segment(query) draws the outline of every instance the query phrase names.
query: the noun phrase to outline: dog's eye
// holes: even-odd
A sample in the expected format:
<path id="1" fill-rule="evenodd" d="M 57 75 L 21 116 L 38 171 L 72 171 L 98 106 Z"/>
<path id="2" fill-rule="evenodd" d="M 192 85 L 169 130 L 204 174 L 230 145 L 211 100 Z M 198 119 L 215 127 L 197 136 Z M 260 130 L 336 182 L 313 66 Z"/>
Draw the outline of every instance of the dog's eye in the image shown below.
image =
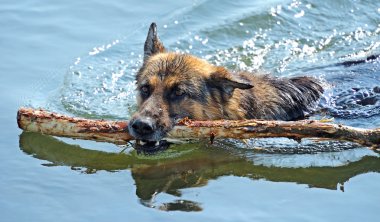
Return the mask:
<path id="1" fill-rule="evenodd" d="M 179 88 L 178 87 L 175 91 L 175 95 L 178 97 L 184 95 L 185 92 L 183 92 L 185 91 Z"/>
<path id="2" fill-rule="evenodd" d="M 149 87 L 147 86 L 143 86 L 142 88 L 141 86 L 141 91 L 144 93 L 148 93 L 149 91 Z"/>
<path id="3" fill-rule="evenodd" d="M 145 85 L 141 87 L 140 90 L 141 94 L 144 96 L 149 96 L 150 92 L 150 87 L 147 85 Z"/>
<path id="4" fill-rule="evenodd" d="M 186 94 L 185 90 L 182 89 L 178 87 L 176 87 L 172 88 L 172 89 L 169 95 L 168 95 L 170 99 L 177 100 L 183 99 L 184 98 Z"/>

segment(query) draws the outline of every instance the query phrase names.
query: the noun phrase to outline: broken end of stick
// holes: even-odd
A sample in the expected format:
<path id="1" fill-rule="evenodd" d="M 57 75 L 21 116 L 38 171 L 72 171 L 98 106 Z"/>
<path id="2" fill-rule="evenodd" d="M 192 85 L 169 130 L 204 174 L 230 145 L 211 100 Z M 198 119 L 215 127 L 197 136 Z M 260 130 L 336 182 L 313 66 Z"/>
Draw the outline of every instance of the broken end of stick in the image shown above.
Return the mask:
<path id="1" fill-rule="evenodd" d="M 17 118 L 16 116 L 17 120 L 17 124 L 20 129 L 22 129 L 22 126 L 20 122 L 21 120 L 21 111 L 25 108 L 21 107 L 17 112 Z"/>
<path id="2" fill-rule="evenodd" d="M 22 107 L 18 109 L 17 114 L 17 123 L 19 128 L 25 130 L 27 129 L 27 125 L 23 124 L 22 120 L 24 116 L 25 117 L 30 117 L 32 122 L 34 117 L 35 118 L 36 118 L 34 113 L 35 113 L 37 109 L 30 108 L 24 107 Z M 38 109 L 41 110 L 43 109 Z"/>

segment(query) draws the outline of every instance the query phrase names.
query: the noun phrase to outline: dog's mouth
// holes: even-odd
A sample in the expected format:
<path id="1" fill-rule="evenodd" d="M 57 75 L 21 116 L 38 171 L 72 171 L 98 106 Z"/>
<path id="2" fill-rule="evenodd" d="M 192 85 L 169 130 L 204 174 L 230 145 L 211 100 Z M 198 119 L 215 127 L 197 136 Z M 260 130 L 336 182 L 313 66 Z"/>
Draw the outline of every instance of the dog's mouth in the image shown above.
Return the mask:
<path id="1" fill-rule="evenodd" d="M 170 145 L 171 143 L 165 140 L 155 141 L 143 140 L 139 140 L 138 138 L 135 143 L 135 149 L 139 151 L 150 152 L 155 152 L 167 149 Z"/>

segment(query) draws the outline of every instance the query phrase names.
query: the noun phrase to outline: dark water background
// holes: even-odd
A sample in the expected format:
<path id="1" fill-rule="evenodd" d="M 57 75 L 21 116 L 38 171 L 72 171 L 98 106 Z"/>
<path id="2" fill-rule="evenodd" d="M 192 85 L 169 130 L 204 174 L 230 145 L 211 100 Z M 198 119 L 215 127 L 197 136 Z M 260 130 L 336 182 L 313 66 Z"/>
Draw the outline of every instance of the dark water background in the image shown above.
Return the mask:
<path id="1" fill-rule="evenodd" d="M 167 48 L 197 55 L 215 64 L 248 71 L 262 70 L 281 76 L 311 75 L 325 82 L 326 91 L 316 114 L 312 118 L 334 118 L 335 122 L 365 128 L 380 127 L 380 93 L 376 87 L 380 85 L 380 60 L 350 65 L 344 62 L 362 60 L 369 56 L 380 54 L 380 2 L 375 0 L 303 1 L 153 1 L 149 2 L 133 1 L 45 1 L 27 0 L 17 1 L 3 0 L 0 4 L 0 93 L 1 97 L 0 170 L 0 221 L 254 221 L 377 221 L 380 205 L 380 153 L 349 143 L 304 141 L 300 144 L 286 139 L 274 140 L 250 140 L 247 145 L 239 141 L 218 141 L 213 147 L 204 142 L 174 146 L 171 150 L 152 156 L 139 155 L 130 147 L 120 147 L 110 144 L 57 138 L 31 133 L 23 133 L 17 127 L 15 117 L 19 106 L 41 107 L 74 116 L 92 118 L 127 119 L 135 109 L 133 76 L 141 63 L 142 47 L 149 24 L 153 21 L 157 22 L 160 36 Z M 249 147 L 261 147 L 264 152 L 260 153 Z"/>

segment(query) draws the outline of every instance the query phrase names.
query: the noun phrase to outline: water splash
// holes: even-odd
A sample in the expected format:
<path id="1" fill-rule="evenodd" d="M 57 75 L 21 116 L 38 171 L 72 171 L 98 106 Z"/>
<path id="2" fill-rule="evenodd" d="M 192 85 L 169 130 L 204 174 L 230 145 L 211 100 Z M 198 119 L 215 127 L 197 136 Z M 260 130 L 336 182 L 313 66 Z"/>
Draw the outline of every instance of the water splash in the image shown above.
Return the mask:
<path id="1" fill-rule="evenodd" d="M 135 55 L 134 51 L 124 52 L 122 55 L 117 48 L 119 41 L 115 41 L 113 45 L 109 45 L 94 48 L 94 51 L 89 52 L 89 56 L 76 61 L 70 68 L 67 73 L 64 85 L 61 91 L 60 101 L 66 110 L 76 115 L 93 118 L 106 118 L 110 119 L 127 118 L 135 109 L 135 89 L 134 76 L 141 64 L 141 55 Z M 111 48 L 113 46 L 116 48 Z"/>

